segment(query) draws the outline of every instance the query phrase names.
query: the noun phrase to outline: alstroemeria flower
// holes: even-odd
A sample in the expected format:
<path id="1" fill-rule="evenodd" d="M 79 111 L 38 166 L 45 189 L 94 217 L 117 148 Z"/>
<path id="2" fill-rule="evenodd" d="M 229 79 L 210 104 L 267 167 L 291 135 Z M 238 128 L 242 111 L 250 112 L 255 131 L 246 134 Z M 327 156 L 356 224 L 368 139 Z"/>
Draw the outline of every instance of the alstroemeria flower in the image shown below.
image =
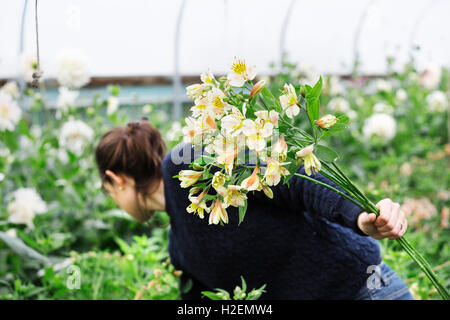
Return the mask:
<path id="1" fill-rule="evenodd" d="M 278 127 L 279 113 L 274 110 L 269 110 L 271 111 L 265 110 L 255 111 L 254 113 L 256 117 L 261 119 L 265 121 L 270 121 L 274 126 L 276 128 Z"/>
<path id="2" fill-rule="evenodd" d="M 226 148 L 228 149 L 223 150 L 220 152 L 218 152 L 218 156 L 216 158 L 216 162 L 224 166 L 227 174 L 230 176 L 232 175 L 232 171 L 234 167 L 234 161 L 238 153 L 236 149 Z"/>
<path id="3" fill-rule="evenodd" d="M 314 174 L 319 171 L 321 170 L 321 164 L 318 158 L 313 154 L 314 146 L 313 144 L 302 149 L 296 153 L 297 156 L 300 163 L 304 159 L 305 163 L 304 164 L 305 171 L 309 177 L 311 174 L 311 168 Z"/>
<path id="4" fill-rule="evenodd" d="M 203 139 L 203 135 L 208 132 L 214 131 L 214 129 L 204 124 L 204 117 L 196 119 L 189 117 L 185 119 L 186 125 L 182 129 L 184 137 L 184 142 L 188 142 L 194 145 L 197 145 L 201 143 Z"/>
<path id="5" fill-rule="evenodd" d="M 183 189 L 184 188 L 191 186 L 197 182 L 201 177 L 204 173 L 201 171 L 187 170 L 181 170 L 179 173 L 179 180 L 181 181 L 180 185 Z"/>
<path id="6" fill-rule="evenodd" d="M 285 141 L 284 136 L 282 136 L 273 146 L 271 152 L 271 157 L 276 160 L 282 162 L 286 160 L 287 156 L 288 147 Z"/>
<path id="7" fill-rule="evenodd" d="M 216 118 L 219 119 L 223 116 L 226 110 L 230 108 L 229 104 L 223 101 L 223 97 L 224 99 L 226 97 L 225 93 L 221 90 L 217 88 L 212 88 L 212 90 L 208 91 L 206 94 L 207 104 L 212 107 L 212 109 Z"/>
<path id="8" fill-rule="evenodd" d="M 265 139 L 271 136 L 273 132 L 273 125 L 271 122 L 267 122 L 260 119 L 256 119 L 255 121 L 248 119 L 243 120 L 243 125 L 242 132 L 246 135 L 247 139 L 247 145 L 250 150 L 254 150 L 257 152 L 263 151 L 266 146 L 266 142 Z"/>
<path id="9" fill-rule="evenodd" d="M 245 107 L 244 109 L 244 113 L 241 113 L 239 109 L 237 107 L 233 106 L 232 105 L 231 110 L 232 112 L 221 119 L 221 127 L 226 133 L 231 135 L 232 136 L 237 136 L 242 133 L 243 125 L 243 121 L 245 118 Z"/>
<path id="10" fill-rule="evenodd" d="M 245 205 L 245 201 L 247 198 L 246 194 L 245 194 L 241 191 L 242 187 L 237 185 L 228 185 L 226 191 L 224 198 L 224 206 L 227 207 L 231 205 L 232 206 L 237 207 L 241 207 Z"/>
<path id="11" fill-rule="evenodd" d="M 209 213 L 211 209 L 207 206 L 206 201 L 201 201 L 202 198 L 206 195 L 207 195 L 207 190 L 205 190 L 197 196 L 192 196 L 196 192 L 198 188 L 193 188 L 194 190 L 191 189 L 188 197 L 191 202 L 191 203 L 186 209 L 187 212 L 191 213 L 198 214 L 199 217 L 203 219 L 204 217 L 204 213 L 205 211 Z"/>
<path id="12" fill-rule="evenodd" d="M 200 77 L 202 82 L 207 85 L 214 85 L 215 81 L 214 75 L 213 75 L 209 69 L 208 68 L 208 72 L 203 72 Z"/>
<path id="13" fill-rule="evenodd" d="M 226 211 L 220 198 L 217 198 L 214 205 L 209 217 L 209 224 L 219 224 L 222 220 L 224 223 L 228 223 L 228 216 Z"/>
<path id="14" fill-rule="evenodd" d="M 281 106 L 286 113 L 287 116 L 292 119 L 295 116 L 299 113 L 300 109 L 298 105 L 299 104 L 299 100 L 294 88 L 293 85 L 289 84 L 284 84 L 284 89 L 283 93 L 285 93 L 279 97 Z"/>
<path id="15" fill-rule="evenodd" d="M 189 98 L 196 99 L 197 99 L 202 96 L 203 92 L 203 86 L 200 84 L 195 84 L 188 86 L 186 89 L 186 94 Z"/>
<path id="16" fill-rule="evenodd" d="M 249 95 L 249 99 L 251 99 L 259 94 L 264 88 L 266 84 L 266 81 L 264 80 L 260 80 L 254 85 Z"/>
<path id="17" fill-rule="evenodd" d="M 215 116 L 214 109 L 214 108 L 209 105 L 207 101 L 206 97 L 202 96 L 201 97 L 195 100 L 195 105 L 190 108 L 192 112 L 192 116 L 196 118 L 199 117 L 208 115 L 213 116 Z"/>
<path id="18" fill-rule="evenodd" d="M 323 116 L 314 122 L 316 124 L 322 128 L 327 129 L 331 128 L 338 120 L 338 118 L 333 115 L 329 114 Z"/>
<path id="19" fill-rule="evenodd" d="M 253 171 L 251 175 L 247 178 L 242 181 L 241 183 L 241 187 L 249 191 L 260 190 L 261 190 L 261 180 L 258 174 L 260 171 L 259 167 L 257 166 L 256 166 Z"/>
<path id="20" fill-rule="evenodd" d="M 251 66 L 247 65 L 244 59 L 239 59 L 235 57 L 231 70 L 232 71 L 227 74 L 227 78 L 231 86 L 238 87 L 242 87 L 247 80 L 252 80 L 255 78 L 256 74 L 255 70 L 255 66 Z"/>
<path id="21" fill-rule="evenodd" d="M 289 171 L 284 167 L 282 166 L 287 164 L 289 163 L 281 163 L 277 161 L 270 159 L 269 159 L 267 163 L 267 167 L 264 176 L 264 181 L 266 182 L 268 186 L 273 186 L 277 185 L 280 181 L 282 176 L 285 176 L 289 174 Z"/>
<path id="22" fill-rule="evenodd" d="M 224 186 L 224 185 L 226 181 L 226 175 L 219 171 L 215 173 L 212 180 L 212 184 L 213 188 L 217 191 L 217 193 L 224 197 L 226 190 L 226 189 Z"/>

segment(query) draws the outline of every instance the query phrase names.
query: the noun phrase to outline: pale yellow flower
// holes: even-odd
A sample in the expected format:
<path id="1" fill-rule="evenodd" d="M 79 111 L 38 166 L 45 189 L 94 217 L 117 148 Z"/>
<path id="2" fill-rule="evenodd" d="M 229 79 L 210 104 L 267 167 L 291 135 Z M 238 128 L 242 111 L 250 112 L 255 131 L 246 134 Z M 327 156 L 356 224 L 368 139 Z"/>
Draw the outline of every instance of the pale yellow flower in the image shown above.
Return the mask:
<path id="1" fill-rule="evenodd" d="M 305 164 L 304 162 L 304 167 L 305 171 L 309 177 L 311 174 L 311 168 L 314 174 L 321 170 L 321 164 L 318 158 L 313 154 L 314 146 L 313 144 L 302 149 L 296 153 L 298 159 L 300 163 L 304 158 Z"/>
<path id="2" fill-rule="evenodd" d="M 267 121 L 271 122 L 274 126 L 276 128 L 278 127 L 279 113 L 274 110 L 269 110 L 271 111 L 265 110 L 259 110 L 261 111 L 257 111 L 254 113 L 256 117 L 265 121 Z"/>
<path id="3" fill-rule="evenodd" d="M 239 59 L 235 56 L 231 71 L 227 74 L 227 78 L 231 86 L 238 87 L 242 87 L 247 80 L 252 80 L 256 77 L 255 67 L 247 65 L 244 59 Z"/>
<path id="4" fill-rule="evenodd" d="M 285 141 L 284 136 L 283 136 L 273 145 L 271 155 L 272 158 L 282 162 L 286 160 L 287 156 L 288 147 Z"/>
<path id="5" fill-rule="evenodd" d="M 227 179 L 226 175 L 219 171 L 215 173 L 212 180 L 212 184 L 213 188 L 217 191 L 217 193 L 223 196 L 225 195 L 226 189 L 224 186 L 225 183 Z"/>
<path id="6" fill-rule="evenodd" d="M 226 210 L 223 206 L 222 200 L 219 198 L 217 198 L 214 205 L 209 217 L 209 224 L 219 224 L 221 221 L 225 223 L 228 223 L 228 216 Z"/>
<path id="7" fill-rule="evenodd" d="M 184 188 L 191 186 L 197 182 L 202 176 L 203 175 L 203 171 L 185 170 L 181 170 L 179 173 L 179 180 L 181 181 L 180 185 L 183 189 Z"/>
<path id="8" fill-rule="evenodd" d="M 286 84 L 284 85 L 284 89 L 283 93 L 285 93 L 279 97 L 281 106 L 286 113 L 287 116 L 292 119 L 295 116 L 299 113 L 300 109 L 298 105 L 299 104 L 299 100 L 294 88 L 292 84 Z"/>
<path id="9" fill-rule="evenodd" d="M 241 183 L 241 187 L 249 191 L 260 190 L 261 190 L 262 186 L 261 185 L 261 180 L 258 174 L 260 171 L 259 167 L 257 165 L 254 169 L 253 173 L 247 178 L 242 181 Z"/>
<path id="10" fill-rule="evenodd" d="M 272 135 L 274 126 L 271 122 L 264 121 L 258 118 L 255 120 L 245 119 L 243 122 L 243 126 L 242 130 L 247 138 L 246 142 L 249 149 L 258 152 L 262 151 L 266 146 L 266 139 Z"/>
<path id="11" fill-rule="evenodd" d="M 226 191 L 224 198 L 224 206 L 227 207 L 229 206 L 240 207 L 244 206 L 247 198 L 246 194 L 245 194 L 241 191 L 242 187 L 237 185 L 228 185 Z"/>
<path id="12" fill-rule="evenodd" d="M 186 93 L 188 97 L 193 99 L 197 99 L 203 95 L 203 86 L 200 84 L 195 84 L 188 86 L 186 89 Z"/>
<path id="13" fill-rule="evenodd" d="M 243 122 L 245 118 L 245 107 L 244 109 L 244 113 L 241 113 L 241 112 L 237 107 L 233 106 L 231 108 L 231 113 L 225 116 L 221 119 L 221 128 L 227 133 L 233 135 L 231 136 L 236 136 L 242 133 L 243 126 Z"/>
<path id="14" fill-rule="evenodd" d="M 197 196 L 193 196 L 193 194 L 199 189 L 197 188 L 192 188 L 188 197 L 191 202 L 191 203 L 186 209 L 187 212 L 191 213 L 198 214 L 199 217 L 203 219 L 204 217 L 204 213 L 205 211 L 209 213 L 211 209 L 207 206 L 206 201 L 201 201 L 202 198 L 206 195 L 207 195 L 207 190 L 205 190 Z"/>
<path id="15" fill-rule="evenodd" d="M 208 68 L 208 72 L 203 72 L 200 77 L 202 82 L 207 85 L 214 85 L 215 81 L 214 75 L 213 75 L 209 69 Z"/>
<path id="16" fill-rule="evenodd" d="M 234 161 L 238 153 L 236 149 L 231 149 L 229 148 L 224 150 L 217 156 L 216 161 L 217 163 L 222 165 L 225 167 L 226 173 L 230 176 L 232 175 L 232 171 L 234 167 Z"/>
<path id="17" fill-rule="evenodd" d="M 230 107 L 230 105 L 222 100 L 226 97 L 226 96 L 224 92 L 221 90 L 217 88 L 212 88 L 212 90 L 208 91 L 206 94 L 207 101 L 208 105 L 212 108 L 214 115 L 217 119 L 220 119 Z"/>
<path id="18" fill-rule="evenodd" d="M 289 171 L 284 167 L 282 166 L 287 164 L 289 163 L 281 163 L 277 161 L 269 159 L 268 161 L 266 170 L 264 176 L 264 180 L 267 184 L 269 186 L 274 186 L 278 184 L 283 176 L 289 175 Z"/>

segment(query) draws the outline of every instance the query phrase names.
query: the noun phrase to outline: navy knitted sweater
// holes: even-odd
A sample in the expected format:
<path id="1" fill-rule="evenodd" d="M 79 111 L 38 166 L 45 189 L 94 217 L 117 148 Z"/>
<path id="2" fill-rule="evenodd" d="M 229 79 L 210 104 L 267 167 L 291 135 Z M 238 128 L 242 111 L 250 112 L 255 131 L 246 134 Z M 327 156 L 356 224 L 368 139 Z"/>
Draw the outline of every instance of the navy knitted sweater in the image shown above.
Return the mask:
<path id="1" fill-rule="evenodd" d="M 238 227 L 238 209 L 234 207 L 227 207 L 229 223 L 225 225 L 209 225 L 207 215 L 202 219 L 187 212 L 189 188 L 181 188 L 179 179 L 173 178 L 181 170 L 190 168 L 188 163 L 180 163 L 180 158 L 193 160 L 195 156 L 190 144 L 180 144 L 165 156 L 163 163 L 164 190 L 166 199 L 166 210 L 171 220 L 171 227 L 169 233 L 169 253 L 174 266 L 184 272 L 180 282 L 183 299 L 201 299 L 201 291 L 219 288 L 231 291 L 240 283 L 240 276 L 243 276 L 249 289 L 258 288 L 266 283 L 266 291 L 260 299 L 353 299 L 357 293 L 365 284 L 370 275 L 367 271 L 368 266 L 379 264 L 381 260 L 379 245 L 376 240 L 362 233 L 356 223 L 358 214 L 363 211 L 347 199 L 324 187 L 298 177 L 291 178 L 289 187 L 281 182 L 272 188 L 274 195 L 273 199 L 267 198 L 263 192 L 248 192 L 248 207 L 244 221 Z M 343 190 L 318 172 L 313 177 L 342 191 Z M 303 164 L 297 172 L 305 174 Z M 189 292 L 182 292 L 190 288 Z"/>

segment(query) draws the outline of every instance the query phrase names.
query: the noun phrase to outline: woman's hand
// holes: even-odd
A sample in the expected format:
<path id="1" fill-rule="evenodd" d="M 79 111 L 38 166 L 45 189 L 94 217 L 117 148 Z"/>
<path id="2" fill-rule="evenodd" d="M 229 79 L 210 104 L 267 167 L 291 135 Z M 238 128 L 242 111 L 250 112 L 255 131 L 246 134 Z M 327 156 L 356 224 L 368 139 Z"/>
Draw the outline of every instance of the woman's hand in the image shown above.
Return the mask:
<path id="1" fill-rule="evenodd" d="M 380 209 L 380 213 L 378 217 L 373 213 L 362 212 L 358 217 L 357 224 L 361 231 L 370 236 L 378 240 L 385 238 L 392 240 L 399 238 L 406 232 L 408 224 L 404 212 L 400 208 L 400 204 L 394 202 L 390 199 L 386 198 L 377 203 L 376 207 Z"/>

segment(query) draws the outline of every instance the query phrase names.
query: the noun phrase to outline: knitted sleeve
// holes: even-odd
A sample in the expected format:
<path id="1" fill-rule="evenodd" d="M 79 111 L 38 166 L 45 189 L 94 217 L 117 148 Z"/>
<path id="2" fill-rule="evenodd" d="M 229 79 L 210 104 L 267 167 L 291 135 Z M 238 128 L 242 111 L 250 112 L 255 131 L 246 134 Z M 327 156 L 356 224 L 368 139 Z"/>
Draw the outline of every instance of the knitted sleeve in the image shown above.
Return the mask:
<path id="1" fill-rule="evenodd" d="M 366 235 L 361 231 L 357 225 L 357 216 L 364 211 L 358 206 L 341 195 L 325 187 L 300 177 L 294 176 L 289 182 L 289 187 L 281 183 L 272 189 L 274 193 L 274 201 L 283 202 L 294 212 L 305 211 L 322 216 L 330 221 L 338 223 L 353 230 L 360 235 Z M 344 190 L 322 174 L 317 173 L 310 176 L 312 178 L 335 188 L 349 196 L 349 193 Z M 296 173 L 306 175 L 303 163 Z"/>

